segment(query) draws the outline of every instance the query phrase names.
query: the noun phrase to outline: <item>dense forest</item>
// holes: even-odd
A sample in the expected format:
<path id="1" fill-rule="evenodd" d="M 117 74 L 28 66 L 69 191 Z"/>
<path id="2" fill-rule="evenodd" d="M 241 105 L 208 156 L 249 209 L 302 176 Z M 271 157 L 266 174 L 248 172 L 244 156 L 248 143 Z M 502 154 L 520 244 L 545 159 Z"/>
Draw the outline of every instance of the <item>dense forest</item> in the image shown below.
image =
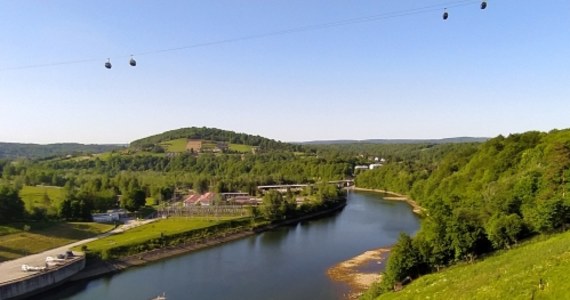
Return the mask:
<path id="1" fill-rule="evenodd" d="M 221 192 L 247 192 L 255 196 L 257 185 L 297 183 L 312 183 L 325 180 L 342 179 L 352 174 L 352 167 L 349 163 L 338 161 L 331 161 L 314 156 L 298 155 L 286 152 L 270 152 L 272 153 L 237 155 L 216 155 L 208 153 L 197 155 L 184 154 L 172 157 L 148 155 L 129 155 L 115 154 L 105 159 L 95 158 L 75 160 L 62 158 L 49 160 L 4 162 L 0 164 L 1 172 L 1 181 L 8 183 L 18 189 L 24 186 L 46 185 L 64 187 L 66 202 L 76 203 L 77 213 L 67 214 L 67 207 L 48 207 L 44 210 L 38 208 L 28 213 L 51 218 L 72 215 L 67 219 L 85 219 L 85 210 L 103 211 L 115 207 L 117 195 L 122 195 L 123 207 L 135 210 L 144 204 L 144 199 L 151 197 L 157 203 L 172 199 L 176 190 L 186 194 L 190 188 L 200 192 L 210 191 Z"/>
<path id="2" fill-rule="evenodd" d="M 258 194 L 257 185 L 300 183 L 316 183 L 329 180 L 342 179 L 352 176 L 353 163 L 334 155 L 317 155 L 315 150 L 305 149 L 301 146 L 282 143 L 259 137 L 210 128 L 187 128 L 169 132 L 133 142 L 130 148 L 97 155 L 83 155 L 55 156 L 36 159 L 10 159 L 0 160 L 0 200 L 2 213 L 11 218 L 1 218 L 0 223 L 23 219 L 39 220 L 43 219 L 90 220 L 90 213 L 121 207 L 135 212 L 146 205 L 160 205 L 180 198 L 191 190 L 200 193 L 209 191 L 220 192 L 246 192 L 252 195 Z M 233 143 L 244 143 L 257 146 L 265 150 L 245 153 L 195 153 L 191 152 L 167 153 L 146 152 L 136 148 L 147 143 L 168 142 L 181 136 Z M 43 194 L 34 196 L 34 200 L 24 202 L 17 196 L 22 189 L 32 190 L 36 186 Z M 47 193 L 55 189 L 59 192 Z"/>
<path id="3" fill-rule="evenodd" d="M 381 168 L 359 174 L 356 179 L 357 186 L 391 190 L 409 195 L 426 209 L 426 216 L 422 222 L 421 229 L 414 238 L 402 235 L 394 247 L 389 260 L 382 285 L 378 287 L 378 291 L 392 289 L 395 283 L 402 281 L 408 276 L 412 278 L 438 269 L 460 260 L 472 261 L 482 254 L 497 249 L 510 248 L 523 238 L 536 234 L 546 233 L 566 229 L 570 218 L 570 130 L 554 130 L 548 133 L 534 132 L 496 137 L 482 144 L 459 144 L 450 146 L 443 152 L 435 155 L 437 151 L 424 151 L 432 155 L 416 155 L 415 159 L 389 163 Z"/>

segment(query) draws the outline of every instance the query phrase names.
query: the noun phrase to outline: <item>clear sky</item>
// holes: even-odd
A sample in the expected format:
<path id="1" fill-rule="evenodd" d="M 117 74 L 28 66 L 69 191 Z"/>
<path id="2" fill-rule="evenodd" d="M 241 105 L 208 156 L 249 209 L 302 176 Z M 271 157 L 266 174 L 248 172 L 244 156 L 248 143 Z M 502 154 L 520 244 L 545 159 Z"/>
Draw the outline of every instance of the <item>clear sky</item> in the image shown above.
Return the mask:
<path id="1" fill-rule="evenodd" d="M 105 1 L 49 0 L 0 0 L 0 141 L 42 143 L 67 142 L 94 143 L 126 143 L 146 136 L 181 127 L 204 126 L 256 134 L 283 141 L 298 141 L 331 139 L 414 138 L 439 138 L 461 136 L 493 136 L 535 130 L 545 131 L 570 127 L 570 0 L 490 0 L 487 10 L 479 10 L 479 1 L 439 0 L 197 0 L 189 1 L 111 0 Z M 230 42 L 235 39 L 315 25 L 327 24 L 377 15 L 366 22 L 349 22 L 343 26 L 329 26 Z M 135 68 L 128 66 L 129 55 L 134 53 L 139 65 Z M 450 18 L 444 22 L 441 17 L 444 7 L 449 7 Z M 109 56 L 114 66 L 110 71 L 102 66 Z"/>

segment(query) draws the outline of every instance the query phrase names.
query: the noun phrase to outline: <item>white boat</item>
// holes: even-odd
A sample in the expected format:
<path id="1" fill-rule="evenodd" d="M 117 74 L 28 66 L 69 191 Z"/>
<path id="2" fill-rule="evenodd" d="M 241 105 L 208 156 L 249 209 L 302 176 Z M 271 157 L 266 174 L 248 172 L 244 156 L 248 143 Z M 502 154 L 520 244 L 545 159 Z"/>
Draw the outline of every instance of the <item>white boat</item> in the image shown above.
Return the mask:
<path id="1" fill-rule="evenodd" d="M 44 271 L 48 268 L 44 267 L 40 267 L 32 266 L 24 264 L 21 266 L 21 270 L 27 272 L 40 271 Z"/>

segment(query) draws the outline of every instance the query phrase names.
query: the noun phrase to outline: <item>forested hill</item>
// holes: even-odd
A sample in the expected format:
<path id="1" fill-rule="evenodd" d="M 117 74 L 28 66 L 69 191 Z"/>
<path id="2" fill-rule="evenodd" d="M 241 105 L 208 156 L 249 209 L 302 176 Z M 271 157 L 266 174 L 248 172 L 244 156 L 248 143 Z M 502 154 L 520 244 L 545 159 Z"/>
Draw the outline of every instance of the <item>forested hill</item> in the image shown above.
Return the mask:
<path id="1" fill-rule="evenodd" d="M 298 144 L 309 145 L 331 145 L 354 144 L 438 144 L 461 143 L 470 143 L 485 142 L 490 138 L 480 137 L 453 137 L 455 138 L 433 139 L 377 139 L 355 140 L 318 140 L 314 141 L 298 142 Z"/>
<path id="2" fill-rule="evenodd" d="M 34 144 L 10 143 L 4 143 L 0 142 L 0 158 L 39 158 L 81 153 L 101 153 L 121 148 L 124 146 L 118 145 L 101 145 L 89 144 L 89 145 L 74 143 L 61 143 L 44 145 Z"/>
<path id="3" fill-rule="evenodd" d="M 426 209 L 427 216 L 422 222 L 421 229 L 413 239 L 403 236 L 394 248 L 388 263 L 384 284 L 388 287 L 395 282 L 403 280 L 407 276 L 414 278 L 420 274 L 427 273 L 459 260 L 471 260 L 487 252 L 497 249 L 509 248 L 523 238 L 533 235 L 563 230 L 570 224 L 570 129 L 548 132 L 530 132 L 497 137 L 481 144 L 456 144 L 437 156 L 425 155 L 414 160 L 402 162 L 390 162 L 381 168 L 361 173 L 356 179 L 357 186 L 371 188 L 386 189 L 409 195 Z"/>
<path id="4" fill-rule="evenodd" d="M 139 147 L 143 148 L 152 145 L 156 145 L 162 142 L 183 138 L 207 140 L 254 146 L 258 147 L 263 150 L 282 150 L 297 151 L 303 148 L 299 145 L 296 145 L 285 143 L 271 139 L 265 138 L 258 135 L 255 136 L 243 133 L 238 133 L 231 131 L 224 130 L 213 128 L 199 127 L 191 127 L 189 128 L 184 128 L 168 131 L 148 137 L 133 141 L 130 145 L 132 147 Z"/>

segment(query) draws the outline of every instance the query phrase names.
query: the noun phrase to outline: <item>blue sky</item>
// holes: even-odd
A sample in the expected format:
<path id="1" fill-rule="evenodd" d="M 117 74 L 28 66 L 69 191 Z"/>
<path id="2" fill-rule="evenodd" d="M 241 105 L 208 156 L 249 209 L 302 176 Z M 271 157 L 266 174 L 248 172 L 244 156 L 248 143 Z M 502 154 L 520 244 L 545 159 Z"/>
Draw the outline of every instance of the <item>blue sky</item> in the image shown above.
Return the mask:
<path id="1" fill-rule="evenodd" d="M 461 136 L 493 136 L 535 130 L 545 131 L 570 127 L 570 0 L 532 1 L 490 0 L 487 10 L 479 10 L 479 1 L 345 0 L 122 1 L 0 0 L 0 141 L 43 143 L 66 142 L 97 143 L 126 143 L 145 136 L 183 127 L 205 126 L 256 134 L 284 141 L 301 141 L 323 139 L 438 138 Z M 393 13 L 410 15 L 340 26 L 199 47 L 192 46 L 313 25 Z M 139 66 L 128 67 L 129 54 L 134 54 Z M 451 17 L 445 23 L 440 16 L 447 5 Z M 108 56 L 113 64 L 111 71 L 102 67 Z M 159 51 L 187 47 L 176 51 Z"/>

